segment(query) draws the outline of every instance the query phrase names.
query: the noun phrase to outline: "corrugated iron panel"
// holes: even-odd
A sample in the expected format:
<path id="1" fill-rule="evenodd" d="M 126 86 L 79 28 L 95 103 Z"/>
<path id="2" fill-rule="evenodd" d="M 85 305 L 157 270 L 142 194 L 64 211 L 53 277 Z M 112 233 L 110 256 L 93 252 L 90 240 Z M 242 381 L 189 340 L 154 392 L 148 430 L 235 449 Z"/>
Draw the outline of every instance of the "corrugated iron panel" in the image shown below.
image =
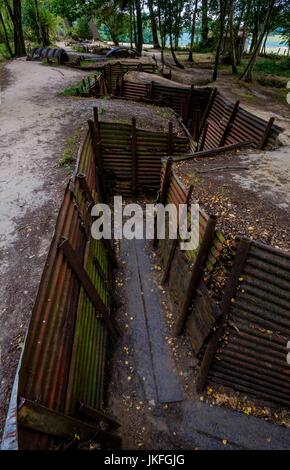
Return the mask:
<path id="1" fill-rule="evenodd" d="M 232 387 L 243 392 L 250 393 L 282 405 L 290 406 L 290 367 L 286 362 L 287 350 L 286 346 L 290 336 L 290 254 L 272 248 L 266 245 L 256 242 L 251 242 L 237 287 L 237 292 L 229 313 L 229 318 L 215 358 L 210 371 L 210 376 L 212 380 Z"/>
<path id="2" fill-rule="evenodd" d="M 74 177 L 67 187 L 58 217 L 54 235 L 44 269 L 32 315 L 19 368 L 18 396 L 45 406 L 51 410 L 69 414 L 76 414 L 76 402 L 80 400 L 97 409 L 102 407 L 107 333 L 103 321 L 97 317 L 97 313 L 90 300 L 81 287 L 76 275 L 58 245 L 63 237 L 67 238 L 75 252 L 80 263 L 85 267 L 96 290 L 105 304 L 109 306 L 110 292 L 110 271 L 108 255 L 101 241 L 90 240 L 90 224 L 86 195 L 81 189 L 77 175 L 81 173 L 86 176 L 88 187 L 94 197 L 96 184 L 95 177 L 95 160 L 90 135 L 87 134 L 81 147 Z M 48 448 L 52 443 L 51 438 L 43 434 L 25 429 L 18 428 L 19 448 L 27 449 Z"/>

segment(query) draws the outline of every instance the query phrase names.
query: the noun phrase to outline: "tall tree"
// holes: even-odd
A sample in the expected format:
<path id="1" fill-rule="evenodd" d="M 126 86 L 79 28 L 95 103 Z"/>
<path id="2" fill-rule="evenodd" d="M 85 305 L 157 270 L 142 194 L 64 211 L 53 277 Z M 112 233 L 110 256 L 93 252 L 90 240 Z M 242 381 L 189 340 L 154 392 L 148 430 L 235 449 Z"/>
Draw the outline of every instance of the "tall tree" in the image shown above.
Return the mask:
<path id="1" fill-rule="evenodd" d="M 143 29 L 142 16 L 141 1 L 139 0 L 135 0 L 136 15 L 137 27 L 137 42 L 136 47 L 137 51 L 141 54 L 142 53 L 143 45 Z"/>
<path id="2" fill-rule="evenodd" d="M 234 8 L 235 4 L 234 0 L 230 0 L 230 3 L 229 8 L 230 6 L 229 21 L 230 40 L 231 48 L 231 57 L 232 71 L 233 75 L 237 75 L 238 74 L 236 58 L 236 37 L 234 27 Z"/>
<path id="3" fill-rule="evenodd" d="M 193 62 L 193 50 L 195 35 L 196 26 L 196 22 L 198 6 L 198 0 L 195 0 L 194 9 L 192 18 L 191 33 L 191 37 L 189 54 L 188 59 L 189 62 Z"/>
<path id="4" fill-rule="evenodd" d="M 153 0 L 148 0 L 148 6 L 150 15 L 151 27 L 152 31 L 153 45 L 154 49 L 160 49 L 160 45 L 159 43 L 157 26 L 156 21 L 156 16 L 155 14 Z"/>
<path id="5" fill-rule="evenodd" d="M 201 34 L 201 45 L 202 47 L 206 47 L 208 43 L 209 28 L 208 13 L 209 4 L 208 0 L 202 0 L 202 15 Z"/>
<path id="6" fill-rule="evenodd" d="M 13 24 L 14 42 L 14 57 L 21 57 L 26 55 L 26 51 L 23 30 L 22 21 L 22 17 L 21 0 L 13 0 L 11 7 L 9 0 L 5 0 L 5 5 L 9 14 L 11 20 Z"/>
<path id="7" fill-rule="evenodd" d="M 252 81 L 252 77 L 253 69 L 255 65 L 259 51 L 263 42 L 263 40 L 268 29 L 268 27 L 275 4 L 275 0 L 269 0 L 268 3 L 266 18 L 264 24 L 264 26 L 257 43 L 254 49 L 251 57 L 243 73 L 240 78 L 241 80 L 248 81 Z"/>
<path id="8" fill-rule="evenodd" d="M 6 48 L 11 58 L 12 56 L 13 58 L 13 52 L 10 45 L 9 37 L 5 22 L 2 12 L 0 10 L 0 22 L 1 26 L 2 26 L 5 43 Z"/>
<path id="9" fill-rule="evenodd" d="M 221 52 L 225 27 L 225 19 L 227 8 L 227 0 L 219 0 L 219 20 L 220 26 L 218 43 L 216 49 L 215 63 L 214 67 L 213 76 L 213 81 L 217 80 L 218 73 L 218 69 Z"/>

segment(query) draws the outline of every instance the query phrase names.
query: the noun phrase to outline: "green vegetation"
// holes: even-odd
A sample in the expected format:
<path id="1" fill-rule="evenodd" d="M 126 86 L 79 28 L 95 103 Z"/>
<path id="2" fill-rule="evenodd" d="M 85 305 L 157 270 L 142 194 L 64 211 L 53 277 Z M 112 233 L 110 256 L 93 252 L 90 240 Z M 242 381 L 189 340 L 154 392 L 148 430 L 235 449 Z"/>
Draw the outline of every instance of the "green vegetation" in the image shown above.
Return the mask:
<path id="1" fill-rule="evenodd" d="M 284 59 L 286 58 L 282 59 L 277 58 L 275 59 L 265 59 L 257 61 L 255 68 L 256 71 L 264 74 L 280 76 L 281 77 L 290 77 L 290 58 Z"/>
<path id="2" fill-rule="evenodd" d="M 64 167 L 68 167 L 72 164 L 74 160 L 77 143 L 77 139 L 76 136 L 72 136 L 67 140 L 65 150 L 64 148 L 63 154 L 60 160 L 59 161 L 59 166 Z"/>

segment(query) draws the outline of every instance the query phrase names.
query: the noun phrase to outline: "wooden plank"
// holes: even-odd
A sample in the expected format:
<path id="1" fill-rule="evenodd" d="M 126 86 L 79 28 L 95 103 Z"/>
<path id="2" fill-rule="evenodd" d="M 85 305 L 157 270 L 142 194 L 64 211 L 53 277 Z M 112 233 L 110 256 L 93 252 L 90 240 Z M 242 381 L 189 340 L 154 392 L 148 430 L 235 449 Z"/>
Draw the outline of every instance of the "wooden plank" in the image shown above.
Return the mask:
<path id="1" fill-rule="evenodd" d="M 272 128 L 275 121 L 275 118 L 271 117 L 269 121 L 266 128 L 261 140 L 257 147 L 258 149 L 263 150 L 266 145 Z"/>
<path id="2" fill-rule="evenodd" d="M 173 260 L 179 243 L 179 240 L 178 235 L 175 240 L 172 241 L 172 244 L 170 252 L 168 258 L 166 266 L 165 266 L 161 284 L 164 285 L 167 280 L 169 276 Z M 184 203 L 187 207 L 190 202 L 194 187 L 192 184 L 189 188 L 185 198 Z M 179 232 L 179 224 L 178 222 L 177 233 Z M 186 210 L 187 212 L 188 208 L 188 206 Z"/>
<path id="3" fill-rule="evenodd" d="M 218 328 L 211 338 L 207 346 L 200 369 L 197 381 L 197 390 L 199 393 L 204 390 L 211 364 L 217 351 L 219 340 L 223 332 L 232 300 L 235 296 L 239 278 L 246 260 L 249 249 L 251 245 L 251 241 L 247 239 L 241 239 L 238 248 L 227 284 L 220 308 L 222 313 L 221 319 Z"/>
<path id="4" fill-rule="evenodd" d="M 231 114 L 229 118 L 228 122 L 226 126 L 222 137 L 219 144 L 219 147 L 223 147 L 226 141 L 228 135 L 233 125 L 239 109 L 240 103 L 240 101 L 236 101 Z"/>
<path id="5" fill-rule="evenodd" d="M 188 312 L 197 288 L 202 276 L 203 270 L 205 266 L 212 241 L 214 235 L 215 227 L 218 219 L 214 216 L 210 216 L 207 223 L 205 232 L 198 251 L 193 269 L 191 275 L 190 282 L 186 293 L 185 294 L 185 298 L 180 314 L 179 318 L 177 320 L 175 331 L 176 335 L 180 335 L 183 331 L 188 316 Z"/>
<path id="6" fill-rule="evenodd" d="M 77 178 L 80 184 L 81 189 L 84 193 L 87 201 L 90 207 L 94 206 L 95 204 L 92 194 L 90 190 L 87 182 L 86 175 L 83 173 L 78 173 L 77 176 Z"/>
<path id="7" fill-rule="evenodd" d="M 21 427 L 38 432 L 61 438 L 74 440 L 77 435 L 82 443 L 92 440 L 99 443 L 105 449 L 121 449 L 121 441 L 120 437 L 106 431 L 102 431 L 96 427 L 69 416 L 53 410 L 32 401 L 21 398 L 18 414 L 18 422 Z"/>
<path id="8" fill-rule="evenodd" d="M 91 407 L 82 402 L 78 402 L 78 409 L 79 413 L 88 418 L 90 418 L 96 421 L 96 422 L 100 422 L 102 421 L 106 423 L 111 429 L 117 429 L 122 425 L 114 419 L 107 415 L 101 411 Z"/>
<path id="9" fill-rule="evenodd" d="M 112 334 L 115 339 L 119 336 L 119 332 L 118 328 L 116 324 L 112 318 L 110 318 L 109 310 L 103 302 L 94 286 L 91 281 L 86 271 L 80 262 L 68 239 L 63 238 L 59 245 L 72 269 L 79 281 L 82 285 L 90 299 L 94 305 L 98 314 L 102 315 L 103 318 L 108 328 Z"/>
<path id="10" fill-rule="evenodd" d="M 132 191 L 135 197 L 137 194 L 137 190 L 138 180 L 137 182 L 138 174 L 138 162 L 137 141 L 137 134 L 136 123 L 136 119 L 134 116 L 132 119 Z"/>

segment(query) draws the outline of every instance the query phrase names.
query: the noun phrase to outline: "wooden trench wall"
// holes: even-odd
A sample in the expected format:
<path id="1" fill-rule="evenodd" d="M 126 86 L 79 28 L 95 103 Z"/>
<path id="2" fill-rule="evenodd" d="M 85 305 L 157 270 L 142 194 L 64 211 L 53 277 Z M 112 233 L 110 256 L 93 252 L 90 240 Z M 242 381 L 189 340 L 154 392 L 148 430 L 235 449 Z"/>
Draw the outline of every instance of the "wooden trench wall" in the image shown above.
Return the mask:
<path id="1" fill-rule="evenodd" d="M 59 213 L 52 242 L 42 276 L 13 390 L 4 433 L 2 449 L 42 449 L 56 447 L 59 443 L 73 440 L 76 434 L 83 442 L 93 439 L 108 449 L 120 448 L 122 442 L 115 432 L 119 425 L 115 419 L 103 413 L 107 353 L 109 342 L 114 343 L 120 333 L 112 315 L 113 294 L 112 274 L 116 261 L 112 247 L 108 242 L 91 239 L 91 208 L 97 202 L 104 202 L 111 193 L 132 197 L 145 192 L 159 192 L 159 201 L 163 203 L 188 204 L 194 194 L 194 187 L 185 188 L 172 169 L 172 157 L 177 159 L 188 153 L 191 148 L 188 132 L 174 134 L 172 123 L 168 123 L 168 133 L 160 133 L 139 129 L 134 118 L 130 124 L 100 122 L 96 108 L 94 118 L 88 122 L 88 131 L 80 149 L 75 172 L 66 189 Z M 286 362 L 286 343 L 290 333 L 290 273 L 289 255 L 252 241 L 240 240 L 226 290 L 220 303 L 215 302 L 205 284 L 204 272 L 212 270 L 223 248 L 223 236 L 216 228 L 217 218 L 200 210 L 199 248 L 191 252 L 181 252 L 178 240 L 159 241 L 163 267 L 163 283 L 168 283 L 176 309 L 176 335 L 187 330 L 194 353 L 202 355 L 198 384 L 198 390 L 203 390 L 209 380 L 229 385 L 241 391 L 250 392 L 279 404 L 289 405 L 290 369 Z M 262 149 L 267 143 L 274 144 L 280 130 L 271 120 L 267 123 L 239 108 L 238 104 L 228 104 L 217 91 L 209 89 L 187 89 L 187 102 L 172 88 L 160 90 L 155 84 L 149 90 L 153 102 L 169 102 L 198 142 L 198 149 L 216 148 L 250 138 L 254 146 Z M 113 76 L 111 67 L 103 75 L 104 86 L 108 92 L 120 82 L 117 67 Z M 225 344 L 223 337 L 230 338 Z"/>
<path id="2" fill-rule="evenodd" d="M 159 246 L 164 273 L 162 282 L 168 284 L 175 311 L 176 321 L 176 335 L 186 331 L 194 352 L 200 359 L 200 366 L 197 383 L 197 392 L 202 392 L 208 383 L 222 384 L 242 392 L 253 395 L 282 406 L 290 406 L 290 367 L 287 361 L 288 344 L 290 337 L 290 254 L 253 240 L 243 239 L 233 240 L 235 255 L 221 302 L 214 299 L 206 286 L 205 277 L 209 273 L 215 276 L 214 267 L 223 249 L 223 235 L 216 228 L 217 220 L 200 210 L 199 248 L 194 252 L 180 250 L 180 242 L 167 239 L 159 242 Z M 184 187 L 172 168 L 172 162 L 168 158 L 163 164 L 160 193 L 164 201 L 175 204 L 188 204 L 194 194 L 194 185 L 189 188 Z"/>
<path id="3" fill-rule="evenodd" d="M 82 443 L 93 439 L 106 449 L 121 448 L 121 439 L 115 432 L 119 425 L 117 421 L 103 412 L 105 397 L 105 377 L 108 373 L 106 358 L 109 344 L 114 345 L 120 333 L 112 314 L 114 298 L 112 273 L 117 264 L 111 244 L 104 240 L 96 240 L 91 237 L 91 227 L 94 220 L 91 216 L 91 208 L 98 202 L 105 202 L 111 193 L 133 196 L 137 193 L 153 189 L 156 195 L 160 182 L 161 158 L 169 152 L 175 154 L 188 152 L 188 137 L 174 135 L 171 122 L 166 134 L 138 129 L 134 119 L 131 125 L 104 123 L 99 121 L 96 107 L 93 119 L 88 122 L 88 130 L 80 150 L 75 172 L 66 189 L 56 223 L 55 231 L 43 272 L 12 394 L 2 445 L 3 449 L 39 449 L 56 448 L 59 444 L 73 441 L 76 434 Z"/>
<path id="4" fill-rule="evenodd" d="M 25 342 L 24 348 L 17 375 L 8 414 L 2 447 L 8 449 L 44 449 L 54 447 L 60 442 L 73 441 L 76 434 L 82 442 L 94 439 L 106 448 L 119 448 L 121 444 L 120 438 L 113 433 L 118 424 L 103 412 L 106 366 L 106 357 L 109 341 L 115 342 L 119 334 L 118 329 L 111 314 L 112 300 L 112 271 L 116 263 L 115 257 L 111 245 L 102 240 L 95 240 L 90 235 L 92 221 L 89 210 L 97 201 L 101 201 L 101 191 L 96 192 L 98 177 L 98 157 L 89 130 L 80 151 L 75 174 L 67 186 L 60 209 L 53 238 L 45 265 Z M 101 421 L 104 427 L 99 427 Z"/>

